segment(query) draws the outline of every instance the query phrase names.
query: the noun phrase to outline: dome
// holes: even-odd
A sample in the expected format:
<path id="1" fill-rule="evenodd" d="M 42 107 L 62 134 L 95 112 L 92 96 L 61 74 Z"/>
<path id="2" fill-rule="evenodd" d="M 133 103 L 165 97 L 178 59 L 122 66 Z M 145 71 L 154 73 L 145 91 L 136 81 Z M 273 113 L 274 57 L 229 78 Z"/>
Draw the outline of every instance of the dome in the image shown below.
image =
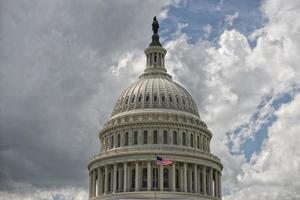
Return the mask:
<path id="1" fill-rule="evenodd" d="M 221 200 L 221 174 L 223 166 L 219 158 L 211 153 L 210 146 L 212 134 L 205 123 L 200 118 L 197 106 L 189 92 L 173 80 L 166 70 L 164 59 L 167 52 L 159 41 L 158 29 L 160 25 L 154 16 L 152 27 L 153 35 L 149 47 L 145 49 L 146 61 L 144 73 L 119 96 L 113 109 L 111 116 L 105 123 L 103 128 L 99 131 L 98 135 L 100 142 L 100 151 L 91 160 L 88 165 L 89 175 L 89 200 L 99 200 L 150 199 L 166 200 L 170 199 L 209 200 Z"/>
<path id="2" fill-rule="evenodd" d="M 199 117 L 198 110 L 196 104 L 187 90 L 172 80 L 170 76 L 165 75 L 155 76 L 147 76 L 145 75 L 140 77 L 140 79 L 131 85 L 121 94 L 116 103 L 113 110 L 112 115 L 113 116 L 119 113 L 133 110 L 144 109 L 167 109 L 178 110 L 190 113 Z"/>

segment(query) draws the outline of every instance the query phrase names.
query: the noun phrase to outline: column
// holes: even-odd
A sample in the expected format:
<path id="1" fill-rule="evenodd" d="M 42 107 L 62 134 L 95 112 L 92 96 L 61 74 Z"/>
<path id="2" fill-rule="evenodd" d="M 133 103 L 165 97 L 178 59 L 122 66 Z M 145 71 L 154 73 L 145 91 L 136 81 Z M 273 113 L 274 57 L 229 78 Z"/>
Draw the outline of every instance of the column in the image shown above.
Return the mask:
<path id="1" fill-rule="evenodd" d="M 189 177 L 188 176 L 189 181 L 188 188 L 188 192 L 192 192 L 193 190 L 193 182 L 192 178 L 193 174 L 192 175 L 193 169 L 190 167 L 188 167 Z"/>
<path id="2" fill-rule="evenodd" d="M 210 196 L 213 196 L 213 184 L 212 186 L 213 182 L 213 170 L 210 166 L 209 177 L 210 177 L 209 180 L 210 178 L 209 185 L 210 190 L 209 188 L 210 194 L 209 192 Z"/>
<path id="3" fill-rule="evenodd" d="M 128 184 L 127 177 L 128 171 L 127 167 L 127 163 L 125 162 L 123 167 L 124 169 L 124 175 L 123 182 L 124 180 L 123 187 L 123 192 L 127 192 L 127 182 Z"/>
<path id="4" fill-rule="evenodd" d="M 159 167 L 160 172 L 159 175 L 159 185 L 160 191 L 163 191 L 163 167 L 161 164 Z"/>
<path id="5" fill-rule="evenodd" d="M 183 175 L 184 181 L 183 180 L 184 188 L 184 192 L 187 192 L 187 164 L 188 163 L 184 162 L 183 171 L 184 171 Z"/>
<path id="6" fill-rule="evenodd" d="M 197 168 L 197 164 L 194 164 L 194 193 L 198 193 L 198 177 Z"/>
<path id="7" fill-rule="evenodd" d="M 222 186 L 221 181 L 221 172 L 218 172 L 218 195 L 221 200 L 222 196 L 222 189 L 221 184 Z"/>
<path id="8" fill-rule="evenodd" d="M 120 192 L 122 191 L 123 175 L 122 177 L 122 169 L 119 165 L 117 168 L 118 172 L 118 187 L 117 191 Z"/>
<path id="9" fill-rule="evenodd" d="M 217 182 L 218 184 L 218 179 L 217 170 L 214 170 L 214 196 L 217 197 L 218 197 L 218 185 Z"/>
<path id="10" fill-rule="evenodd" d="M 151 161 L 148 161 L 147 164 L 147 190 L 150 191 L 151 191 L 152 178 L 151 167 Z"/>
<path id="11" fill-rule="evenodd" d="M 175 161 L 172 165 L 172 173 L 171 171 L 172 175 L 172 180 L 171 178 L 172 182 L 171 181 L 172 184 L 172 191 L 176 191 L 176 168 Z"/>
<path id="12" fill-rule="evenodd" d="M 97 186 L 97 196 L 99 196 L 101 192 L 101 187 L 102 189 L 101 185 L 102 177 L 100 166 L 98 169 L 98 173 Z"/>
<path id="13" fill-rule="evenodd" d="M 139 189 L 139 164 L 137 161 L 135 164 L 135 191 L 138 191 Z"/>
<path id="14" fill-rule="evenodd" d="M 115 163 L 113 166 L 113 193 L 116 193 L 117 179 L 117 166 Z"/>
<path id="15" fill-rule="evenodd" d="M 92 196 L 92 174 L 93 174 L 91 170 L 89 173 L 89 198 L 93 197 Z"/>
<path id="16" fill-rule="evenodd" d="M 93 170 L 93 182 L 92 189 L 93 187 L 92 192 L 92 196 L 95 197 L 96 195 L 96 170 Z"/>
<path id="17" fill-rule="evenodd" d="M 105 174 L 104 189 L 104 194 L 107 194 L 108 190 L 108 167 L 109 166 L 105 165 Z"/>
<path id="18" fill-rule="evenodd" d="M 207 194 L 207 190 L 205 189 L 207 189 L 206 182 L 207 178 L 206 180 L 206 168 L 204 165 L 202 169 L 203 177 L 203 187 L 202 185 L 203 189 L 203 192 L 205 196 Z"/>

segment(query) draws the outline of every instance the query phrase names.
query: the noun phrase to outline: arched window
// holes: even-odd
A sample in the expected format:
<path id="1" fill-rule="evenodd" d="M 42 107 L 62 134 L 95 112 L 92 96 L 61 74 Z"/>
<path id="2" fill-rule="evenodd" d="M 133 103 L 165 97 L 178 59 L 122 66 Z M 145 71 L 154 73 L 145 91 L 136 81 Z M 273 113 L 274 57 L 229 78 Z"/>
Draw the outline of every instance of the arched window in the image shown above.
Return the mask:
<path id="1" fill-rule="evenodd" d="M 140 95 L 138 101 L 141 102 L 142 100 L 142 95 Z"/>
<path id="2" fill-rule="evenodd" d="M 149 102 L 150 99 L 149 94 L 146 96 L 146 102 Z"/>
<path id="3" fill-rule="evenodd" d="M 167 190 L 169 189 L 169 172 L 168 168 L 164 168 L 163 173 L 163 188 Z"/>
<path id="4" fill-rule="evenodd" d="M 142 173 L 142 188 L 145 189 L 147 188 L 147 168 L 143 168 Z"/>
<path id="5" fill-rule="evenodd" d="M 168 144 L 168 132 L 165 130 L 163 133 L 163 144 Z"/>
<path id="6" fill-rule="evenodd" d="M 176 131 L 174 131 L 173 134 L 173 144 L 176 145 L 178 144 L 178 136 Z"/>
<path id="7" fill-rule="evenodd" d="M 133 144 L 136 145 L 138 144 L 138 132 L 136 131 L 135 130 L 133 140 Z"/>
<path id="8" fill-rule="evenodd" d="M 190 146 L 193 147 L 194 147 L 194 138 L 193 134 L 190 134 Z"/>
<path id="9" fill-rule="evenodd" d="M 158 144 L 158 135 L 157 130 L 154 130 L 153 133 L 153 144 Z"/>
<path id="10" fill-rule="evenodd" d="M 148 135 L 146 129 L 143 133 L 143 144 L 147 144 L 148 142 Z"/>
<path id="11" fill-rule="evenodd" d="M 131 188 L 134 189 L 135 187 L 135 175 L 136 177 L 135 173 L 135 169 L 132 169 L 131 172 Z"/>
<path id="12" fill-rule="evenodd" d="M 125 134 L 124 146 L 128 146 L 129 144 L 129 134 L 127 131 Z"/>
<path id="13" fill-rule="evenodd" d="M 158 98 L 155 94 L 154 98 L 154 102 L 157 102 Z"/>
<path id="14" fill-rule="evenodd" d="M 158 188 L 158 168 L 153 168 L 152 171 L 152 186 L 153 190 L 157 190 Z"/>
<path id="15" fill-rule="evenodd" d="M 122 136 L 119 134 L 117 136 L 117 147 L 120 147 L 121 139 L 120 137 Z"/>
<path id="16" fill-rule="evenodd" d="M 110 148 L 112 149 L 114 146 L 114 136 L 111 136 L 111 144 Z"/>
<path id="17" fill-rule="evenodd" d="M 184 131 L 182 134 L 182 145 L 185 146 L 186 146 L 186 133 Z"/>

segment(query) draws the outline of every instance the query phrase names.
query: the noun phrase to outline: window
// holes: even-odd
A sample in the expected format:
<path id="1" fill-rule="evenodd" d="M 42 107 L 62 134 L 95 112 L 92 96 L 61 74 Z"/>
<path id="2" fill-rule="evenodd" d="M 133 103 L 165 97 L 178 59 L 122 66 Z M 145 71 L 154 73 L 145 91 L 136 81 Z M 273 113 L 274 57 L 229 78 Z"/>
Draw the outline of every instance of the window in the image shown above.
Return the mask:
<path id="1" fill-rule="evenodd" d="M 185 146 L 186 146 L 186 133 L 184 131 L 182 134 L 182 145 Z"/>
<path id="2" fill-rule="evenodd" d="M 129 133 L 127 132 L 126 131 L 125 136 L 124 146 L 128 146 L 129 144 L 128 145 L 129 141 Z"/>
<path id="3" fill-rule="evenodd" d="M 147 188 L 147 168 L 143 168 L 142 173 L 142 187 L 143 189 Z"/>
<path id="4" fill-rule="evenodd" d="M 134 103 L 135 98 L 134 94 L 131 100 L 131 103 Z"/>
<path id="5" fill-rule="evenodd" d="M 158 135 L 157 130 L 154 130 L 153 133 L 153 144 L 158 144 Z"/>
<path id="6" fill-rule="evenodd" d="M 112 149 L 114 146 L 114 136 L 111 136 L 111 144 L 110 148 Z"/>
<path id="7" fill-rule="evenodd" d="M 175 176 L 176 182 L 175 180 L 176 189 L 179 189 L 179 182 L 180 184 L 179 177 L 179 169 L 176 169 L 175 172 Z"/>
<path id="8" fill-rule="evenodd" d="M 193 134 L 190 134 L 190 146 L 193 147 L 194 147 L 194 139 Z"/>
<path id="9" fill-rule="evenodd" d="M 173 134 L 173 144 L 176 145 L 178 144 L 178 136 L 176 131 L 174 131 Z"/>
<path id="10" fill-rule="evenodd" d="M 140 95 L 138 100 L 140 103 L 142 99 L 142 95 Z"/>
<path id="11" fill-rule="evenodd" d="M 153 190 L 157 190 L 158 186 L 158 168 L 153 168 L 152 171 L 152 186 Z"/>
<path id="12" fill-rule="evenodd" d="M 168 168 L 164 168 L 163 173 L 163 185 L 164 189 L 169 189 L 169 172 Z"/>
<path id="13" fill-rule="evenodd" d="M 154 63 L 156 66 L 157 62 L 157 53 L 154 53 Z"/>
<path id="14" fill-rule="evenodd" d="M 162 96 L 162 102 L 165 102 L 165 96 Z"/>
<path id="15" fill-rule="evenodd" d="M 117 137 L 117 147 L 120 147 L 121 140 L 120 136 L 122 135 L 118 134 Z"/>
<path id="16" fill-rule="evenodd" d="M 198 134 L 197 139 L 197 148 L 200 149 L 200 138 Z"/>
<path id="17" fill-rule="evenodd" d="M 131 172 L 131 188 L 134 189 L 135 187 L 135 169 L 132 169 Z"/>
<path id="18" fill-rule="evenodd" d="M 168 144 L 168 135 L 167 131 L 164 131 L 163 134 L 163 144 Z"/>
<path id="19" fill-rule="evenodd" d="M 147 144 L 148 142 L 148 136 L 147 131 L 144 131 L 143 134 L 143 144 Z"/>
<path id="20" fill-rule="evenodd" d="M 156 95 L 154 97 L 154 102 L 157 102 L 158 99 Z"/>
<path id="21" fill-rule="evenodd" d="M 146 97 L 146 102 L 150 102 L 149 101 L 150 98 L 148 94 Z"/>
<path id="22" fill-rule="evenodd" d="M 112 179 L 111 181 L 112 177 L 110 171 L 108 174 L 108 188 L 107 188 L 109 193 L 110 191 L 111 193 L 112 187 L 111 188 L 112 183 Z"/>
<path id="23" fill-rule="evenodd" d="M 138 144 L 138 133 L 136 130 L 134 133 L 133 144 L 136 145 Z"/>
<path id="24" fill-rule="evenodd" d="M 169 100 L 171 103 L 172 101 L 172 97 L 170 95 Z"/>

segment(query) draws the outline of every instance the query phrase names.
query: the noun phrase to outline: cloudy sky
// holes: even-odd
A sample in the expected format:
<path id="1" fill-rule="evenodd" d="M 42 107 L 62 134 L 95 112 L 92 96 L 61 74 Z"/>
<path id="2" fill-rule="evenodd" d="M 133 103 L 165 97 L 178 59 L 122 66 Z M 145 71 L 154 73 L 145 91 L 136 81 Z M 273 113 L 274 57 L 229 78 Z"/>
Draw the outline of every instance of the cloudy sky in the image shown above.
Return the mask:
<path id="1" fill-rule="evenodd" d="M 164 45 L 168 50 L 166 66 L 173 78 L 189 90 L 198 104 L 201 117 L 213 132 L 212 149 L 213 153 L 220 157 L 224 165 L 223 176 L 223 199 L 228 200 L 296 200 L 300 199 L 300 37 L 300 0 L 294 0 L 207 0 L 195 1 L 75 0 L 54 0 L 48 1 L 30 0 L 14 1 L 0 0 L 0 199 L 33 200 L 80 200 L 87 199 L 87 165 L 90 157 L 98 152 L 100 148 L 97 133 L 110 114 L 116 97 L 143 71 L 145 65 L 144 50 L 150 42 L 152 17 L 157 15 L 161 25 L 160 34 Z"/>

